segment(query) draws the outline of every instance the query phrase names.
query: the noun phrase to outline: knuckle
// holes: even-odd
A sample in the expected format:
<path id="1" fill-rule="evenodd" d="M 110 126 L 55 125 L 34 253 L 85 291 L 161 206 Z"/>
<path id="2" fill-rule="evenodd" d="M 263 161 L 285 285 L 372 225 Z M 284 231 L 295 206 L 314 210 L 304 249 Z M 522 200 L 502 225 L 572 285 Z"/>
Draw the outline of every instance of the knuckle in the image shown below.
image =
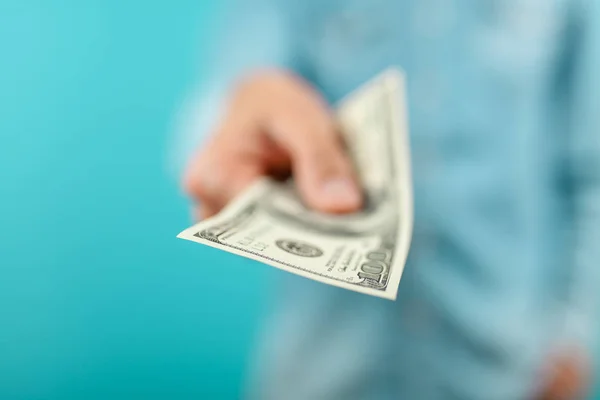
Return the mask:
<path id="1" fill-rule="evenodd" d="M 209 160 L 206 156 L 199 156 L 192 164 L 185 175 L 183 181 L 183 185 L 184 189 L 188 195 L 202 199 L 210 197 L 217 183 L 218 175 L 212 175 L 207 167 L 211 164 L 217 163 L 216 159 Z"/>
<path id="2" fill-rule="evenodd" d="M 205 196 L 206 192 L 206 186 L 203 181 L 202 176 L 201 170 L 195 168 L 188 171 L 185 175 L 183 181 L 183 187 L 186 193 L 191 196 L 196 197 L 201 197 Z"/>
<path id="3" fill-rule="evenodd" d="M 309 115 L 323 115 L 324 102 L 320 95 L 303 79 L 292 72 L 284 69 L 263 69 L 253 71 L 242 77 L 233 88 L 232 95 L 231 108 L 238 110 L 242 108 L 249 109 L 266 117 L 272 114 L 281 114 L 290 116 Z"/>
<path id="4" fill-rule="evenodd" d="M 221 174 L 216 174 L 215 171 L 221 171 L 227 164 L 227 159 L 232 157 L 227 157 L 227 151 L 224 151 L 222 144 L 222 131 L 218 130 L 209 140 L 205 147 L 193 158 L 183 178 L 183 189 L 190 195 L 202 199 L 209 198 L 216 189 L 221 185 L 220 180 Z"/>
<path id="5" fill-rule="evenodd" d="M 282 79 L 280 71 L 262 70 L 257 70 L 249 73 L 241 77 L 233 87 L 230 100 L 230 108 L 237 110 L 244 108 L 260 109 L 259 105 L 264 104 L 266 100 L 276 98 L 286 86 L 285 79 Z"/>

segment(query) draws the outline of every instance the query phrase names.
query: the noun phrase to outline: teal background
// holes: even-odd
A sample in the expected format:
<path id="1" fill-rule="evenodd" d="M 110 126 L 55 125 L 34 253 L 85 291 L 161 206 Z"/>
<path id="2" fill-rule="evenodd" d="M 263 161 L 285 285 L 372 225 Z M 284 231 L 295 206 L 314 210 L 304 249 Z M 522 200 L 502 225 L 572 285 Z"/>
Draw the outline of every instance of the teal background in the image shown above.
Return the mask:
<path id="1" fill-rule="evenodd" d="M 203 48 L 210 43 L 210 23 L 218 13 L 217 0 L 137 1 L 107 0 L 0 0 L 0 400 L 35 399 L 237 399 L 243 381 L 246 359 L 266 300 L 265 289 L 273 271 L 254 263 L 176 239 L 175 235 L 190 223 L 187 202 L 180 193 L 176 177 L 167 169 L 169 140 L 176 111 L 202 71 Z"/>
<path id="2" fill-rule="evenodd" d="M 210 41 L 210 21 L 217 11 L 216 1 L 28 0 L 0 1 L 0 399 L 238 399 L 246 358 L 264 301 L 264 282 L 270 272 L 265 267 L 176 239 L 176 234 L 190 223 L 187 202 L 180 193 L 176 177 L 168 171 L 168 147 L 175 114 L 202 70 L 203 47 Z"/>

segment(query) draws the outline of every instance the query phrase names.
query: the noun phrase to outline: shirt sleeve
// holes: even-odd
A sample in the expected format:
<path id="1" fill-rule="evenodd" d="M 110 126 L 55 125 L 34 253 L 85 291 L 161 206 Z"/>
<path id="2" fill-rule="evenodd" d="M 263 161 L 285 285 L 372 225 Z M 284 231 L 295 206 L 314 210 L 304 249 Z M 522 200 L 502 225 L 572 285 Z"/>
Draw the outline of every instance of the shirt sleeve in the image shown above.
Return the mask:
<path id="1" fill-rule="evenodd" d="M 583 350 L 593 354 L 599 332 L 597 320 L 600 316 L 600 168 L 600 0 L 583 0 L 576 16 L 576 27 L 578 31 L 577 48 L 574 63 L 572 82 L 568 155 L 571 186 L 570 200 L 572 212 L 572 232 L 573 247 L 571 271 L 568 292 L 564 339 L 569 346 L 583 346 Z"/>
<path id="2" fill-rule="evenodd" d="M 237 79 L 251 70 L 270 67 L 293 68 L 292 61 L 294 49 L 290 26 L 284 2 L 280 0 L 225 0 L 220 5 L 216 21 L 203 39 L 203 44 L 205 48 L 200 81 L 196 84 L 179 111 L 171 140 L 169 161 L 171 172 L 180 176 L 188 160 L 211 131 L 221 114 L 226 97 Z"/>

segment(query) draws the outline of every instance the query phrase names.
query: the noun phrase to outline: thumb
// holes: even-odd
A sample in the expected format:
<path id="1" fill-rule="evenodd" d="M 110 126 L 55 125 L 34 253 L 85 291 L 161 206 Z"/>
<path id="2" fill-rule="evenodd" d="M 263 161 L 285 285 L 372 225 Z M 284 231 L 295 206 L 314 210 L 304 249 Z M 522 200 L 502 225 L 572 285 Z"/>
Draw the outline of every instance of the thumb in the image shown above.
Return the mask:
<path id="1" fill-rule="evenodd" d="M 333 146 L 315 148 L 300 152 L 293 161 L 294 172 L 300 192 L 308 204 L 319 211 L 338 213 L 357 211 L 362 206 L 362 197 L 348 160 L 340 148 Z"/>
<path id="2" fill-rule="evenodd" d="M 353 172 L 353 168 L 338 134 L 335 121 L 321 96 L 302 81 L 293 78 L 285 81 L 286 85 L 278 91 L 278 96 L 269 97 L 269 113 L 265 116 L 266 134 L 289 155 L 295 180 L 301 196 L 309 206 L 323 212 L 341 213 L 356 211 L 362 206 L 362 196 Z"/>
<path id="3" fill-rule="evenodd" d="M 306 119 L 304 123 L 297 121 L 281 131 L 288 133 L 279 137 L 279 144 L 287 150 L 291 158 L 293 174 L 300 194 L 305 202 L 311 207 L 322 212 L 337 213 L 344 213 L 356 211 L 362 206 L 362 196 L 351 163 L 335 130 L 329 124 L 323 129 L 308 123 Z"/>

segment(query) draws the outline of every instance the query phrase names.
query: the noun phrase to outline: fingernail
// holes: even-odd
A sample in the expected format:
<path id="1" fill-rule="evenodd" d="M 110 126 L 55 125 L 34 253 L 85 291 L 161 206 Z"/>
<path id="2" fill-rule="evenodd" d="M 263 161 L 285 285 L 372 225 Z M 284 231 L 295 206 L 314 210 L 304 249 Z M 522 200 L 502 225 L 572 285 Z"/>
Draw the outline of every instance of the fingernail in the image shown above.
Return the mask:
<path id="1" fill-rule="evenodd" d="M 359 191 L 354 182 L 346 178 L 337 178 L 326 181 L 323 185 L 321 191 L 323 201 L 330 207 L 345 209 L 354 209 L 359 207 L 361 202 L 361 197 Z"/>

